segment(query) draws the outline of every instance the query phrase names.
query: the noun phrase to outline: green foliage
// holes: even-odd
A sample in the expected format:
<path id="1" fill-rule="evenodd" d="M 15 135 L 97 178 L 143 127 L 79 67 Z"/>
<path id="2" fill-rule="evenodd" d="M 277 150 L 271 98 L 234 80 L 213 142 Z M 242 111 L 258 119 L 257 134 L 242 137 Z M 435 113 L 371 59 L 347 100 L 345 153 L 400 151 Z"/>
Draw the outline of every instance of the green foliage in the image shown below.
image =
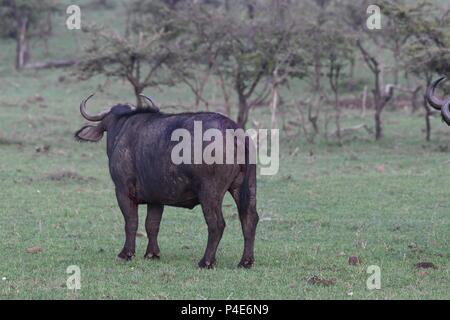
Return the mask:
<path id="1" fill-rule="evenodd" d="M 91 43 L 86 49 L 86 54 L 83 58 L 79 66 L 79 74 L 80 79 L 85 80 L 95 75 L 102 74 L 108 77 L 116 77 L 128 79 L 131 82 L 143 88 L 149 86 L 155 86 L 163 81 L 158 77 L 160 69 L 170 58 L 171 53 L 168 47 L 164 46 L 166 34 L 162 32 L 157 34 L 151 34 L 145 33 L 135 34 L 133 33 L 128 36 L 124 36 L 112 30 L 94 27 L 91 27 L 84 30 L 91 35 Z M 148 68 L 147 77 L 143 79 L 140 73 L 145 71 L 139 68 Z"/>
<path id="2" fill-rule="evenodd" d="M 417 75 L 429 74 L 436 72 L 450 76 L 450 52 L 448 48 L 450 47 L 450 18 L 447 12 L 443 14 L 439 12 L 439 7 L 435 6 L 432 2 L 425 0 L 413 3 L 408 2 L 388 1 L 383 2 L 386 14 L 394 21 L 397 26 L 397 32 L 404 37 L 408 37 L 409 40 L 405 49 L 405 53 L 402 57 L 405 65 L 409 71 Z"/>
<path id="3" fill-rule="evenodd" d="M 176 49 L 173 40 L 175 31 L 171 29 L 167 21 L 160 25 L 156 23 L 164 13 L 163 6 L 153 6 L 145 10 L 141 7 L 142 1 L 135 1 L 127 8 L 128 22 L 126 31 L 120 32 L 112 28 L 108 28 L 91 25 L 83 29 L 90 37 L 90 44 L 87 48 L 74 74 L 81 80 L 85 80 L 100 74 L 109 78 L 116 78 L 127 80 L 133 88 L 137 101 L 137 105 L 141 106 L 139 95 L 145 88 L 163 85 L 173 85 L 175 82 L 168 66 L 177 58 Z M 155 18 L 154 24 L 148 19 Z"/>
<path id="4" fill-rule="evenodd" d="M 0 36 L 15 37 L 17 25 L 17 20 L 22 17 L 27 17 L 30 26 L 36 28 L 37 25 L 41 24 L 46 13 L 58 11 L 57 1 L 53 0 L 0 0 Z"/>

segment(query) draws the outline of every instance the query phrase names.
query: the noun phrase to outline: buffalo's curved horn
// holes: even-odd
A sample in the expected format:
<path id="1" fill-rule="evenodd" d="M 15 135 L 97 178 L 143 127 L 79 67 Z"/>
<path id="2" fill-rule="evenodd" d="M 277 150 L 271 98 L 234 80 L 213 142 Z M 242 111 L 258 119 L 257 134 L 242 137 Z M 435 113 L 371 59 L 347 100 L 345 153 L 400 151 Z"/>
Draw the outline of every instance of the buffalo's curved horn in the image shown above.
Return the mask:
<path id="1" fill-rule="evenodd" d="M 80 105 L 80 112 L 83 117 L 87 120 L 95 122 L 96 121 L 100 121 L 108 114 L 109 110 L 101 112 L 101 113 L 95 115 L 91 115 L 87 113 L 86 109 L 86 105 L 87 101 L 95 94 L 91 94 L 91 95 L 82 101 Z"/>
<path id="2" fill-rule="evenodd" d="M 156 106 L 151 98 L 145 95 L 141 94 L 139 94 L 139 96 L 144 98 L 151 103 L 152 108 L 156 110 L 157 111 L 159 111 L 159 108 Z"/>
<path id="3" fill-rule="evenodd" d="M 442 119 L 446 122 L 446 124 L 450 126 L 450 98 L 448 99 L 447 99 L 443 105 L 442 109 L 441 110 Z"/>
<path id="4" fill-rule="evenodd" d="M 446 79 L 446 77 L 442 77 L 438 79 L 434 81 L 433 81 L 427 89 L 426 96 L 426 98 L 429 104 L 434 108 L 440 111 L 446 101 L 444 101 L 436 97 L 434 94 L 435 89 L 439 83 L 445 79 Z"/>

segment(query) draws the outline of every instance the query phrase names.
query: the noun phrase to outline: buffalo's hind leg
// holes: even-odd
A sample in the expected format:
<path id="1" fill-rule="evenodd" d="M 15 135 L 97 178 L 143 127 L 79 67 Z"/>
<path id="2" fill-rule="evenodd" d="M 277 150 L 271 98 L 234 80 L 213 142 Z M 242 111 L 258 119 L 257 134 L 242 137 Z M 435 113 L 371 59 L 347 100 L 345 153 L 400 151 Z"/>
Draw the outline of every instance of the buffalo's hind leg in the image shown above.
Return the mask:
<path id="1" fill-rule="evenodd" d="M 162 216 L 164 207 L 162 205 L 158 205 L 148 204 L 147 209 L 147 216 L 145 225 L 148 238 L 148 244 L 146 252 L 144 257 L 148 259 L 160 259 L 160 251 L 157 240 L 158 235 Z"/>
<path id="2" fill-rule="evenodd" d="M 224 220 L 221 206 L 222 204 L 223 195 L 219 197 L 210 196 L 206 196 L 200 200 L 205 220 L 207 224 L 208 230 L 208 240 L 206 249 L 203 257 L 197 265 L 201 268 L 207 268 L 209 269 L 214 267 L 216 261 L 216 257 L 215 259 L 217 249 L 225 228 L 225 220 Z"/>
<path id="3" fill-rule="evenodd" d="M 135 254 L 136 236 L 138 225 L 138 207 L 137 203 L 126 194 L 122 192 L 116 191 L 116 195 L 118 203 L 124 217 L 125 223 L 125 231 L 126 237 L 124 246 L 118 257 L 124 260 L 131 260 Z"/>
<path id="4" fill-rule="evenodd" d="M 229 190 L 232 196 L 236 203 L 238 210 L 244 238 L 244 248 L 243 255 L 240 262 L 238 266 L 245 268 L 251 268 L 253 265 L 255 260 L 254 257 L 254 245 L 257 225 L 259 218 L 256 208 L 256 196 L 252 189 L 250 193 L 247 208 L 243 208 L 243 204 L 240 201 L 240 186 L 235 186 L 237 187 L 233 187 Z"/>

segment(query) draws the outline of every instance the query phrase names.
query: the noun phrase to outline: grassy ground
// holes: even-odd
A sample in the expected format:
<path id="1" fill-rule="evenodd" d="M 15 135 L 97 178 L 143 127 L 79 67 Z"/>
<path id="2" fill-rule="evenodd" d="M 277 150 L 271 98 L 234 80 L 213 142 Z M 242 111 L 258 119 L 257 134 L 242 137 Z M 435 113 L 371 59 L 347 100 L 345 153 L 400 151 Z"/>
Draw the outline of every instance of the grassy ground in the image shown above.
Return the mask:
<path id="1" fill-rule="evenodd" d="M 386 139 L 375 144 L 363 131 L 342 147 L 320 141 L 315 145 L 308 145 L 299 137 L 282 141 L 280 171 L 276 176 L 258 178 L 258 207 L 261 218 L 256 243 L 256 266 L 250 270 L 237 269 L 243 243 L 237 211 L 230 197 L 226 198 L 224 211 L 227 227 L 218 252 L 218 267 L 214 270 L 199 270 L 196 266 L 206 246 L 206 226 L 199 208 L 192 210 L 166 208 L 159 239 L 162 255 L 161 261 L 145 261 L 142 257 L 146 247 L 146 237 L 138 238 L 137 257 L 127 264 L 115 259 L 124 241 L 123 220 L 117 205 L 108 171 L 104 143 L 80 145 L 71 138 L 83 122 L 78 112 L 79 100 L 97 88 L 97 80 L 81 83 L 70 80 L 58 81 L 64 71 L 49 71 L 16 73 L 11 69 L 14 44 L 3 40 L 0 47 L 0 176 L 0 299 L 95 299 L 135 298 L 140 299 L 266 299 L 401 299 L 450 299 L 450 226 L 449 175 L 449 128 L 435 118 L 433 141 L 425 144 L 421 130 L 424 126 L 420 116 L 398 111 L 385 113 Z M 92 102 L 97 108 L 132 99 L 129 89 L 122 83 L 111 83 L 104 94 L 98 94 Z M 71 291 L 66 288 L 66 267 L 77 264 L 81 269 L 81 290 Z M 366 287 L 368 265 L 378 265 L 381 269 L 381 290 L 369 291 Z M 174 101 L 176 95 L 190 99 L 181 89 L 154 93 L 159 102 Z M 344 124 L 371 123 L 371 118 L 359 119 L 354 113 L 346 112 Z M 329 286 L 311 284 L 307 280 L 314 276 L 336 281 Z M 417 269 L 414 264 L 431 261 L 438 269 Z M 66 56 L 71 36 L 60 35 L 68 44 L 58 43 Z M 348 264 L 348 256 L 359 256 L 361 264 L 354 266 Z M 43 251 L 35 254 L 26 252 L 31 246 L 40 246 Z M 266 120 L 265 112 L 255 112 L 259 120 Z M 146 217 L 142 207 L 141 222 Z"/>

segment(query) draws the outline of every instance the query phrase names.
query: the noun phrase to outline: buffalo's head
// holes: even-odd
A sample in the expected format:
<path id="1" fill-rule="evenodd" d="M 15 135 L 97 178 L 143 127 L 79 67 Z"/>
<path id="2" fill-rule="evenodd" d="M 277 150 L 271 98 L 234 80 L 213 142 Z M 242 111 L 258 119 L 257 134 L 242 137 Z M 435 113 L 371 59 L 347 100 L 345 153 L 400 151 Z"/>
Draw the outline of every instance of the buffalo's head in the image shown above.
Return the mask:
<path id="1" fill-rule="evenodd" d="M 450 127 L 450 97 L 448 97 L 444 100 L 440 99 L 441 98 L 436 97 L 434 93 L 435 89 L 439 83 L 446 79 L 446 77 L 442 77 L 432 82 L 428 88 L 426 94 L 426 98 L 428 102 L 431 106 L 437 110 L 441 111 L 442 118 Z"/>
<path id="2" fill-rule="evenodd" d="M 104 111 L 94 115 L 88 113 L 86 109 L 86 103 L 93 95 L 93 94 L 81 102 L 80 107 L 80 113 L 84 118 L 92 123 L 84 126 L 75 133 L 75 138 L 82 142 L 97 142 L 102 139 L 104 132 L 113 126 L 117 121 L 121 117 L 135 113 L 137 111 L 136 107 L 122 104 L 116 105 Z M 149 101 L 151 105 L 150 111 L 157 112 L 159 110 L 150 98 L 144 95 L 139 95 Z"/>

